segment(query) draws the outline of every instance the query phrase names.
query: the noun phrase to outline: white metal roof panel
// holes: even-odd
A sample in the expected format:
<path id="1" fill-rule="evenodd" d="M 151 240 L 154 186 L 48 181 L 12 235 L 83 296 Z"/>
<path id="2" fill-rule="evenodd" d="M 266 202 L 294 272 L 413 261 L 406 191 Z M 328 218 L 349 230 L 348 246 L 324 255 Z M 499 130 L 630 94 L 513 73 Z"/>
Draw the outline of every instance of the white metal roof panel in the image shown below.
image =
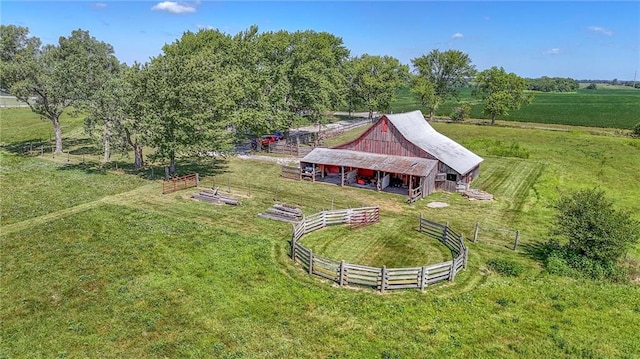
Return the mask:
<path id="1" fill-rule="evenodd" d="M 459 173 L 463 175 L 472 170 L 484 160 L 477 155 L 461 145 L 435 130 L 425 119 L 420 111 L 416 110 L 408 113 L 392 114 L 385 115 L 388 119 L 406 139 L 438 159 Z"/>

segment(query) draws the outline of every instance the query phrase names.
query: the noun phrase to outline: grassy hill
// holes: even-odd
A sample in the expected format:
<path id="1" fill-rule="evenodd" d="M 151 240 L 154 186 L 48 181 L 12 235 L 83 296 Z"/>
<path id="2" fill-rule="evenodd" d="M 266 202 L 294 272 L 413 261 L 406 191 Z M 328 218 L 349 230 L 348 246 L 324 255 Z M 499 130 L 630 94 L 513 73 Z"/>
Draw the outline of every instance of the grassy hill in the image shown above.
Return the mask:
<path id="1" fill-rule="evenodd" d="M 469 201 L 456 194 L 438 193 L 409 206 L 400 195 L 280 179 L 277 164 L 236 158 L 197 164 L 210 173 L 202 178 L 202 187 L 215 187 L 240 199 L 240 206 L 215 206 L 188 198 L 194 189 L 163 195 L 161 183 L 142 174 L 100 167 L 96 159 L 80 163 L 78 157 L 64 158 L 24 154 L 16 144 L 34 136 L 17 129 L 1 151 L 0 316 L 0 357 L 100 357 L 341 358 L 490 357 L 513 358 L 567 357 L 620 358 L 640 356 L 637 329 L 640 325 L 640 286 L 562 277 L 546 273 L 537 259 L 537 245 L 547 238 L 554 200 L 571 189 L 600 187 L 621 207 L 640 219 L 640 180 L 636 174 L 640 156 L 640 141 L 622 137 L 593 135 L 586 131 L 558 131 L 437 123 L 433 127 L 486 158 L 473 186 L 495 194 L 493 202 Z M 521 246 L 517 253 L 509 249 L 509 240 L 485 231 L 476 244 L 469 241 L 469 267 L 454 280 L 425 289 L 392 292 L 382 295 L 368 288 L 341 288 L 309 275 L 287 257 L 292 226 L 256 216 L 276 201 L 299 205 L 307 215 L 329 207 L 343 208 L 376 204 L 381 206 L 381 224 L 354 231 L 336 227 L 305 239 L 333 256 L 350 255 L 365 261 L 403 261 L 407 265 L 442 260 L 446 254 L 430 244 L 418 244 L 415 229 L 420 214 L 437 222 L 449 221 L 452 228 L 472 239 L 475 224 L 521 231 Z M 522 264 L 526 270 L 518 277 L 504 277 L 490 270 L 486 261 L 498 258 Z M 375 257 L 368 257 L 355 246 L 336 247 L 338 235 L 348 245 L 351 236 L 368 248 L 376 248 Z M 626 264 L 637 278 L 640 246 L 629 253 Z M 445 201 L 451 206 L 433 210 L 425 206 L 428 201 Z M 361 129 L 346 133 L 336 142 L 359 135 Z M 81 134 L 72 131 L 67 140 L 81 142 Z M 0 123 L 4 129 L 8 116 L 1 112 Z"/>

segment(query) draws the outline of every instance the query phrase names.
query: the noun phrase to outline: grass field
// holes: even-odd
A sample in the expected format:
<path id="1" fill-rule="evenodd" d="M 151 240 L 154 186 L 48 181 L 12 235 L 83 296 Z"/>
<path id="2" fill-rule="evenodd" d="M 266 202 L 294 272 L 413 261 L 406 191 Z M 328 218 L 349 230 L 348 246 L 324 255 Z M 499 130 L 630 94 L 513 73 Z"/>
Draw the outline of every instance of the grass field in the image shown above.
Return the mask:
<path id="1" fill-rule="evenodd" d="M 581 130 L 572 132 L 436 123 L 437 130 L 466 145 L 485 158 L 474 187 L 490 191 L 497 199 L 491 202 L 469 201 L 456 194 L 438 193 L 409 206 L 401 196 L 349 188 L 280 179 L 276 164 L 238 159 L 210 163 L 212 175 L 203 178 L 201 186 L 216 186 L 240 199 L 241 206 L 217 206 L 190 200 L 191 189 L 162 196 L 161 183 L 120 171 L 101 170 L 96 162 L 74 167 L 47 157 L 29 157 L 2 151 L 0 263 L 0 357 L 97 357 L 104 358 L 209 357 L 232 358 L 364 358 L 467 357 L 536 358 L 544 357 L 631 358 L 640 356 L 637 330 L 640 326 L 640 286 L 561 277 L 547 274 L 536 260 L 536 245 L 546 238 L 553 211 L 551 207 L 560 194 L 576 188 L 600 187 L 621 207 L 640 219 L 639 177 L 640 147 L 634 139 L 611 136 L 595 136 Z M 308 275 L 287 257 L 291 225 L 256 217 L 276 201 L 302 205 L 306 215 L 325 209 L 378 204 L 381 208 L 381 223 L 353 231 L 345 227 L 334 227 L 305 236 L 303 242 L 318 251 L 373 264 L 429 262 L 443 260 L 450 254 L 437 243 L 429 243 L 414 230 L 420 213 L 436 222 L 446 222 L 471 239 L 475 222 L 522 231 L 521 251 L 515 252 L 500 246 L 469 242 L 469 265 L 455 280 L 420 291 L 398 291 L 382 295 L 370 289 L 345 289 Z M 504 277 L 490 271 L 485 263 L 494 257 L 519 262 L 527 268 L 520 277 Z M 427 209 L 426 201 L 444 201 L 451 205 L 445 209 Z M 640 245 L 628 256 L 628 264 L 637 269 Z M 346 132 L 338 141 L 356 136 L 361 130 Z M 514 142 L 519 146 L 515 154 L 528 156 L 511 157 Z M 15 132 L 17 142 L 30 136 Z"/>
<path id="2" fill-rule="evenodd" d="M 537 123 L 559 124 L 577 126 L 609 127 L 613 128 L 630 129 L 640 121 L 640 90 L 630 88 L 622 89 L 614 87 L 606 87 L 595 90 L 580 89 L 573 93 L 548 93 L 536 92 L 532 103 L 524 106 L 520 110 L 513 111 L 507 116 L 498 117 L 498 119 Z M 403 88 L 397 91 L 396 98 L 390 107 L 393 112 L 403 112 L 417 109 L 421 109 L 426 112 L 415 99 L 407 88 Z M 472 107 L 471 118 L 486 119 L 491 118 L 483 113 L 482 106 L 479 100 L 471 96 L 471 88 L 461 89 L 460 101 L 469 103 Z M 452 101 L 446 103 L 436 112 L 437 116 L 448 117 L 459 103 Z"/>

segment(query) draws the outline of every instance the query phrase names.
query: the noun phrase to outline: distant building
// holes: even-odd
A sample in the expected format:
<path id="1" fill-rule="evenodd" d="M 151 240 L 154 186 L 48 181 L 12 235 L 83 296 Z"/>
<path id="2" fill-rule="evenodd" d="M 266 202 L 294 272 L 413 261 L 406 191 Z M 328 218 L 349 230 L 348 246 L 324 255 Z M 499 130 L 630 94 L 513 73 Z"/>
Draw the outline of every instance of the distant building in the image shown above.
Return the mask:
<path id="1" fill-rule="evenodd" d="M 375 124 L 355 140 L 332 148 L 316 148 L 301 160 L 301 176 L 313 180 L 386 191 L 407 194 L 411 202 L 424 197 L 436 190 L 452 192 L 466 190 L 472 180 L 478 176 L 479 166 L 483 159 L 449 138 L 437 132 L 425 119 L 419 110 L 406 113 L 382 115 Z"/>

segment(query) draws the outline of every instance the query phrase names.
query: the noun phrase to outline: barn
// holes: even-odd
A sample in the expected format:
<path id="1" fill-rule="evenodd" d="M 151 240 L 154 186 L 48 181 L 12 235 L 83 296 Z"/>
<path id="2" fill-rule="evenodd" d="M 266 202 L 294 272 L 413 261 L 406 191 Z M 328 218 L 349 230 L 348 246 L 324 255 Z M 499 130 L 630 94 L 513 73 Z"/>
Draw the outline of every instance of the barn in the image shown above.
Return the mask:
<path id="1" fill-rule="evenodd" d="M 412 201 L 422 198 L 437 190 L 453 192 L 468 189 L 469 183 L 479 175 L 479 165 L 483 159 L 464 147 L 433 129 L 425 119 L 420 110 L 406 113 L 383 115 L 365 132 L 355 140 L 332 148 L 316 148 L 302 159 L 300 169 L 302 178 L 338 184 L 342 186 L 352 186 L 404 194 Z"/>

